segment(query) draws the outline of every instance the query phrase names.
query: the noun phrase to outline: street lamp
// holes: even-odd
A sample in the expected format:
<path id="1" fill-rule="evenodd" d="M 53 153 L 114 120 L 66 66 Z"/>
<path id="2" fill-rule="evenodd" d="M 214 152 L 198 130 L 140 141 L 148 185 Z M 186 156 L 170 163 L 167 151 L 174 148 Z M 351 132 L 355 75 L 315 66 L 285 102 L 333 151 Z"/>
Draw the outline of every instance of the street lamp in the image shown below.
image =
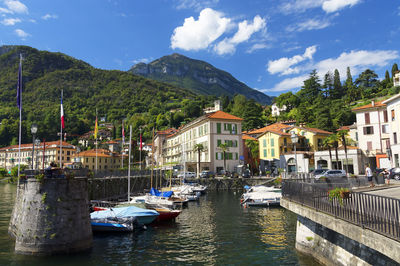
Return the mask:
<path id="1" fill-rule="evenodd" d="M 34 168 L 34 152 L 35 140 L 35 136 L 37 132 L 38 128 L 37 124 L 33 123 L 31 126 L 31 131 L 33 139 L 32 140 L 32 156 L 31 161 L 32 159 L 31 167 L 33 171 Z"/>
<path id="2" fill-rule="evenodd" d="M 294 146 L 295 158 L 295 173 L 297 177 L 297 158 L 296 149 L 296 145 L 298 141 L 298 138 L 297 133 L 296 135 L 294 131 L 292 131 L 291 134 L 291 140 Z"/>
<path id="3" fill-rule="evenodd" d="M 38 164 L 38 150 L 40 146 L 40 139 L 36 139 L 35 142 L 35 146 L 37 146 L 36 157 L 36 164 L 35 171 L 38 167 L 39 169 Z"/>

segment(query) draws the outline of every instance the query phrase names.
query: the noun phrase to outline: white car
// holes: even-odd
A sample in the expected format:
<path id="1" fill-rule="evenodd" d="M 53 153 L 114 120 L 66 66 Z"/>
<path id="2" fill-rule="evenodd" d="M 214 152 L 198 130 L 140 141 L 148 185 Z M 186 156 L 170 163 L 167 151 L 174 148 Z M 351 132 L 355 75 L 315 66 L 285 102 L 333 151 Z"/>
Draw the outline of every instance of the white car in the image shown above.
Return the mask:
<path id="1" fill-rule="evenodd" d="M 346 177 L 346 171 L 344 170 L 328 170 L 319 175 L 315 175 L 315 179 L 320 179 L 322 177 L 328 177 L 326 178 L 335 177 Z"/>
<path id="2" fill-rule="evenodd" d="M 182 173 L 178 174 L 178 178 L 194 178 L 196 177 L 196 173 L 194 172 L 185 172 L 187 173 Z"/>

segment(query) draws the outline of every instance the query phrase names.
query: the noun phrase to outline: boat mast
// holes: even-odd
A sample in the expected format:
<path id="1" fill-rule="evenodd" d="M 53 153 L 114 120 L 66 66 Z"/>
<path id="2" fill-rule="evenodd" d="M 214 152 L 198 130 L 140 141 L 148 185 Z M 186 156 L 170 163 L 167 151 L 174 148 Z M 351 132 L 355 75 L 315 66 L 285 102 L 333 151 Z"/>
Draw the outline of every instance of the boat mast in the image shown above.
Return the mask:
<path id="1" fill-rule="evenodd" d="M 154 166 L 153 162 L 154 156 L 154 129 L 153 127 L 152 136 L 152 149 L 151 164 L 151 189 L 153 186 L 153 172 L 154 168 L 153 170 Z"/>

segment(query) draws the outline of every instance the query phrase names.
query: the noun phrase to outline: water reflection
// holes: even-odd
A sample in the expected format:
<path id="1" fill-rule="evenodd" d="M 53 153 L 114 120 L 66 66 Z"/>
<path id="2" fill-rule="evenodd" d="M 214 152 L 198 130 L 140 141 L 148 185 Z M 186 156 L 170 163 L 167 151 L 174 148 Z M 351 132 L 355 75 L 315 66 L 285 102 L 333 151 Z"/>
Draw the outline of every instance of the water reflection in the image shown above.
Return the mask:
<path id="1" fill-rule="evenodd" d="M 240 193 L 223 192 L 211 192 L 201 198 L 200 202 L 190 203 L 188 208 L 183 210 L 175 223 L 151 227 L 144 231 L 137 234 L 111 235 L 107 234 L 95 235 L 92 250 L 86 253 L 42 258 L 28 256 L 14 255 L 14 242 L 6 235 L 15 195 L 15 185 L 0 185 L 0 192 L 2 196 L 0 200 L 0 265 L 132 265 L 155 264 L 170 265 L 181 264 L 224 265 L 228 264 L 291 265 L 314 264 L 313 260 L 299 256 L 294 249 L 296 219 L 295 215 L 281 208 L 253 208 L 243 209 L 239 203 Z"/>

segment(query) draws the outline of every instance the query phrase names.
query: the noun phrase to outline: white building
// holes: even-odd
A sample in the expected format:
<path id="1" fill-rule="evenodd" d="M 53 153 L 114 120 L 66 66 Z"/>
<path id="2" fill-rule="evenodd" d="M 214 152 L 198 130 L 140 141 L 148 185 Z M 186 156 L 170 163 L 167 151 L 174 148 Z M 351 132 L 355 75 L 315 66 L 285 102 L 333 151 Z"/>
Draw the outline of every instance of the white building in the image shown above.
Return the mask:
<path id="1" fill-rule="evenodd" d="M 368 163 L 374 168 L 380 166 L 380 161 L 386 165 L 388 158 L 385 151 L 390 147 L 390 135 L 389 118 L 392 119 L 388 114 L 385 103 L 372 101 L 370 104 L 352 109 L 352 111 L 356 113 L 356 119 L 358 143 L 358 147 L 362 150 L 369 159 Z"/>
<path id="2" fill-rule="evenodd" d="M 242 136 L 242 119 L 238 117 L 229 114 L 222 111 L 215 111 L 217 112 L 208 113 L 200 117 L 186 125 L 177 132 L 168 136 L 163 143 L 162 149 L 163 163 L 170 165 L 184 165 L 187 171 L 191 171 L 195 172 L 205 170 L 210 170 L 215 172 L 219 172 L 224 169 L 224 164 L 223 151 L 218 145 L 226 143 L 228 148 L 225 152 L 226 171 L 234 171 L 235 166 L 240 164 L 239 159 L 243 152 L 243 148 L 241 144 Z M 197 169 L 198 153 L 194 150 L 195 144 L 203 144 L 204 150 L 200 155 L 201 169 Z"/>
<path id="3" fill-rule="evenodd" d="M 399 86 L 400 86 L 400 71 L 396 71 L 398 72 L 394 73 L 393 82 L 394 87 Z"/>
<path id="4" fill-rule="evenodd" d="M 387 105 L 387 110 L 390 115 L 390 151 L 386 152 L 391 155 L 391 167 L 399 167 L 400 145 L 399 137 L 400 135 L 400 94 L 394 96 L 382 102 Z"/>
<path id="5" fill-rule="evenodd" d="M 273 117 L 279 116 L 281 111 L 286 111 L 287 109 L 286 105 L 283 105 L 282 108 L 279 108 L 275 102 L 274 104 L 272 104 L 271 108 L 271 112 Z"/>

